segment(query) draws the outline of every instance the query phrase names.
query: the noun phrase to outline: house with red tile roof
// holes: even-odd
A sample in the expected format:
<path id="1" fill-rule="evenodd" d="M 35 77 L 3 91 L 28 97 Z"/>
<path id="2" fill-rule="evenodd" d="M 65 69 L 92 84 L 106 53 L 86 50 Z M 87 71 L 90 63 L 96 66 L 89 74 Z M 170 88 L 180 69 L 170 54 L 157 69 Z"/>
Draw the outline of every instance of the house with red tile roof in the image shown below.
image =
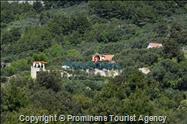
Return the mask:
<path id="1" fill-rule="evenodd" d="M 153 43 L 149 43 L 149 45 L 147 47 L 148 49 L 153 48 L 160 48 L 164 46 L 160 43 L 151 42 Z"/>
<path id="2" fill-rule="evenodd" d="M 114 62 L 113 59 L 114 55 L 110 54 L 100 54 L 96 53 L 96 54 L 92 56 L 92 61 L 95 63 L 103 61 L 108 62 Z"/>

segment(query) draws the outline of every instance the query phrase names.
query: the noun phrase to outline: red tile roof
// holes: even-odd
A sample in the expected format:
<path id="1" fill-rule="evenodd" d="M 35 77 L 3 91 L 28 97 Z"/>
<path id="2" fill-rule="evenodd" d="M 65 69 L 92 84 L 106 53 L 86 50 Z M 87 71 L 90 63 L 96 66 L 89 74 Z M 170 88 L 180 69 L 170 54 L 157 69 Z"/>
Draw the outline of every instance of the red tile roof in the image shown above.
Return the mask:
<path id="1" fill-rule="evenodd" d="M 47 64 L 47 62 L 43 61 L 33 61 L 33 63 L 38 63 Z"/>
<path id="2" fill-rule="evenodd" d="M 149 43 L 148 47 L 146 48 L 159 48 L 163 46 L 161 43 Z"/>
<path id="3" fill-rule="evenodd" d="M 114 56 L 115 55 L 109 54 L 96 54 L 92 56 L 92 61 L 96 62 L 97 60 L 97 62 L 100 61 L 107 61 L 111 62 Z"/>

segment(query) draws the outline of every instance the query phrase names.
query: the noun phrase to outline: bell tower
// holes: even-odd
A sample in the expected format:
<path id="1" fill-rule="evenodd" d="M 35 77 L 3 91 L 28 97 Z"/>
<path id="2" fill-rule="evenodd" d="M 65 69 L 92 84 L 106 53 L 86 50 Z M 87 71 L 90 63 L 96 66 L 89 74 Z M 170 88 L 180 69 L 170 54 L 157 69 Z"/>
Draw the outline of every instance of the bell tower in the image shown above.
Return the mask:
<path id="1" fill-rule="evenodd" d="M 36 79 L 37 77 L 37 73 L 40 71 L 46 71 L 45 67 L 45 63 L 46 64 L 48 63 L 44 61 L 34 61 L 31 67 L 31 75 L 32 79 Z"/>

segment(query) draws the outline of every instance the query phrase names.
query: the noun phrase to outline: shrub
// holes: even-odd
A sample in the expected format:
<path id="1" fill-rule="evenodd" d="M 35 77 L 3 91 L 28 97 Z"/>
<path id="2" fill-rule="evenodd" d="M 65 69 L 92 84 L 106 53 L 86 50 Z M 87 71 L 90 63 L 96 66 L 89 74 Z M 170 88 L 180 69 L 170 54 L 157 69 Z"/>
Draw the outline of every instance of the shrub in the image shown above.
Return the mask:
<path id="1" fill-rule="evenodd" d="M 60 84 L 61 78 L 60 80 L 61 76 L 60 78 L 60 73 L 58 72 L 40 72 L 39 74 L 38 72 L 37 78 L 37 82 L 42 86 L 46 87 L 47 89 L 51 89 L 56 92 L 57 92 L 61 89 Z"/>

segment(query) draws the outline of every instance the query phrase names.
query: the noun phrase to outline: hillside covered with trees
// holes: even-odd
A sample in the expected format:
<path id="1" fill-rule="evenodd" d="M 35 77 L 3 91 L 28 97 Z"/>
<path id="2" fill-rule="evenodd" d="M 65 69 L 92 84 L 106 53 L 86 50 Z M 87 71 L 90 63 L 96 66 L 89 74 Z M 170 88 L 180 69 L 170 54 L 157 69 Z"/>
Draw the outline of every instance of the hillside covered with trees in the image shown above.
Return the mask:
<path id="1" fill-rule="evenodd" d="M 22 114 L 28 115 L 59 114 L 86 115 L 123 115 L 127 114 L 146 115 L 163 115 L 167 116 L 167 124 L 187 124 L 187 1 L 90 1 L 86 0 L 82 1 L 73 0 L 55 1 L 39 1 L 32 4 L 25 2 L 22 3 L 1 1 L 1 63 L 9 63 L 9 66 L 1 68 L 1 124 L 17 124 L 21 123 L 18 118 Z M 95 76 L 90 76 L 78 71 L 74 73 L 79 76 L 69 79 L 60 77 L 59 73 L 56 71 L 49 73 L 45 72 L 39 74 L 36 80 L 31 79 L 30 72 L 30 67 L 33 61 L 46 61 L 48 69 L 56 70 L 61 69 L 62 65 L 68 62 L 73 64 L 80 63 L 88 63 L 86 66 L 83 64 L 76 65 L 82 68 L 92 67 L 91 56 L 96 53 L 107 53 L 114 54 L 115 61 L 123 71 L 120 75 L 114 78 Z M 149 42 L 155 42 L 163 44 L 163 48 L 153 49 L 147 49 Z M 140 72 L 138 68 L 146 67 L 150 69 L 150 73 L 146 75 Z M 144 122 L 133 122 L 133 124 L 143 124 Z M 149 122 L 154 124 L 159 122 Z M 54 122 L 58 124 L 63 122 Z"/>

